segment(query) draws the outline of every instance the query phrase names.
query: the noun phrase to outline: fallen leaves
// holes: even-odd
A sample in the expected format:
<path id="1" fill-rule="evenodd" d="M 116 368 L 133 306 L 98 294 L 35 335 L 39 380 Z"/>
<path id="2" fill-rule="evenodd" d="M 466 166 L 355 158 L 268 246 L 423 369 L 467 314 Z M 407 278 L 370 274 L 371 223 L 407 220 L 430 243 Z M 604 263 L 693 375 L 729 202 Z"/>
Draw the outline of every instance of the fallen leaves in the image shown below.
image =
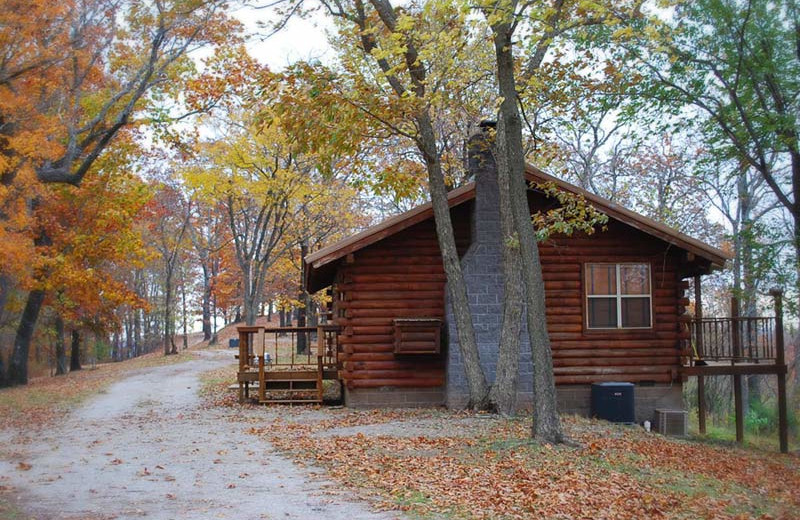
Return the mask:
<path id="1" fill-rule="evenodd" d="M 19 462 L 17 466 L 17 469 L 23 471 L 28 471 L 32 469 L 32 465 L 24 462 Z"/>
<path id="2" fill-rule="evenodd" d="M 575 418 L 565 418 L 565 425 L 571 436 L 581 442 L 580 448 L 530 443 L 528 420 L 489 420 L 466 414 L 423 411 L 329 411 L 322 420 L 305 420 L 300 413 L 287 410 L 283 419 L 247 429 L 250 434 L 262 436 L 297 462 L 324 467 L 328 477 L 367 496 L 378 496 L 379 509 L 410 511 L 421 517 L 453 516 L 473 519 L 584 518 L 636 519 L 641 518 L 793 518 L 800 505 L 800 461 L 799 457 L 721 448 L 648 434 L 636 428 L 621 427 Z M 434 435 L 408 435 L 426 428 Z M 454 427 L 461 420 L 467 427 Z"/>
<path id="3" fill-rule="evenodd" d="M 147 354 L 134 359 L 121 362 L 98 365 L 96 370 L 83 370 L 69 373 L 63 376 L 53 377 L 48 376 L 32 378 L 28 385 L 9 388 L 0 389 L 0 429 L 8 428 L 29 431 L 44 427 L 63 419 L 64 412 L 87 398 L 97 394 L 112 384 L 128 371 L 149 367 L 187 361 L 194 358 L 191 353 L 183 352 L 175 356 L 164 356 L 160 353 Z"/>

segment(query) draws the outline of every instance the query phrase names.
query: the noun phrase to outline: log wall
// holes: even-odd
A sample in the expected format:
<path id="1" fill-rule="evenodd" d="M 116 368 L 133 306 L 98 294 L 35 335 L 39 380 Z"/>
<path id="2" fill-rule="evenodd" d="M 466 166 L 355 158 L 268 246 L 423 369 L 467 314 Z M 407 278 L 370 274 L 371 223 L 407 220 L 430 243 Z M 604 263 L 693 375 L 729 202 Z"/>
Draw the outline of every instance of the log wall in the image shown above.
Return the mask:
<path id="1" fill-rule="evenodd" d="M 399 387 L 430 388 L 443 386 L 445 379 L 445 354 L 418 354 L 400 355 L 394 353 L 394 333 L 393 320 L 397 318 L 429 318 L 444 319 L 445 276 L 433 221 L 429 219 L 354 253 L 343 261 L 337 272 L 333 310 L 336 321 L 343 328 L 338 340 L 343 352 L 339 355 L 343 362 L 341 375 L 348 389 L 367 389 L 388 386 Z M 459 250 L 462 255 L 469 244 L 470 227 L 468 202 L 451 210 Z"/>
<path id="2" fill-rule="evenodd" d="M 662 241 L 617 222 L 610 222 L 607 231 L 593 235 L 555 239 L 539 246 L 545 283 L 548 329 L 552 343 L 555 379 L 557 384 L 583 384 L 606 381 L 653 382 L 667 383 L 678 379 L 682 341 L 687 338 L 688 330 L 680 318 L 689 302 L 683 298 L 687 283 L 681 281 L 679 272 L 683 251 L 670 246 Z M 651 271 L 652 329 L 604 330 L 588 330 L 586 326 L 585 295 L 583 287 L 584 264 L 596 262 L 621 263 L 627 262 L 648 263 Z"/>
<path id="3" fill-rule="evenodd" d="M 546 296 L 548 327 L 551 339 L 556 383 L 562 385 L 610 381 L 669 383 L 678 380 L 681 342 L 686 340 L 687 329 L 679 319 L 688 303 L 684 296 L 687 283 L 681 281 L 679 273 L 683 251 L 619 222 L 611 221 L 606 232 L 551 240 L 540 245 Z M 435 388 L 445 385 L 445 355 L 398 355 L 394 353 L 393 318 L 444 318 L 445 278 L 432 218 L 351 254 L 341 263 L 336 276 L 333 308 L 335 321 L 343 328 L 338 341 L 342 349 L 342 377 L 349 389 L 391 387 Z M 588 262 L 648 262 L 651 267 L 653 329 L 641 330 L 588 331 L 585 325 L 583 279 L 583 265 Z M 469 202 L 452 210 L 459 250 L 463 254 L 469 246 Z"/>

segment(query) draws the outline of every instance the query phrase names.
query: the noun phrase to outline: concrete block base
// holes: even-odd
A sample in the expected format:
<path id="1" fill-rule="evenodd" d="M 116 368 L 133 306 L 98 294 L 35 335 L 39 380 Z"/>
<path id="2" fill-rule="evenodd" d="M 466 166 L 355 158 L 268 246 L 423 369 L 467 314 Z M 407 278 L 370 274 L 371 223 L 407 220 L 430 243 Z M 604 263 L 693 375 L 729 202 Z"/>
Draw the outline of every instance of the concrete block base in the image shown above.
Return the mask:
<path id="1" fill-rule="evenodd" d="M 367 388 L 349 389 L 345 388 L 344 397 L 345 406 L 355 408 L 414 408 L 443 406 L 445 401 L 445 392 L 443 387 L 433 388 L 406 388 L 383 387 L 379 388 Z"/>
<path id="2" fill-rule="evenodd" d="M 655 410 L 663 408 L 676 409 L 683 409 L 682 385 L 678 382 L 671 385 L 664 384 L 649 386 L 635 385 L 634 392 L 635 420 L 638 424 L 646 420 L 654 424 L 655 418 Z M 591 411 L 591 385 L 571 385 L 557 387 L 557 395 L 559 413 L 578 415 L 588 417 Z"/>

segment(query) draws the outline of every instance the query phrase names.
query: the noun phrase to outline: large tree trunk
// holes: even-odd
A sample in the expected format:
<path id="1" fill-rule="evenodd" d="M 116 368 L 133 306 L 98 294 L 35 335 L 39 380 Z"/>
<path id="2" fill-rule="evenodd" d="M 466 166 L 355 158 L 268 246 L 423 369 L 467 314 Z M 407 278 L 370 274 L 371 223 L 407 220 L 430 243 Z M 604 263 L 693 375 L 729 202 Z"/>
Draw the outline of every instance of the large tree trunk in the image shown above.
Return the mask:
<path id="1" fill-rule="evenodd" d="M 447 286 L 457 330 L 460 347 L 465 369 L 469 391 L 468 407 L 475 409 L 486 409 L 489 405 L 489 387 L 481 365 L 463 273 L 455 241 L 446 189 L 432 124 L 427 114 L 421 114 L 416 117 L 420 131 L 418 146 L 423 155 L 426 164 L 438 243 L 442 254 L 443 264 L 447 279 Z"/>
<path id="2" fill-rule="evenodd" d="M 168 269 L 166 274 L 165 289 L 164 325 L 164 336 L 163 340 L 164 354 L 166 356 L 174 353 L 176 350 L 174 346 L 173 335 L 172 300 L 172 272 Z"/>
<path id="3" fill-rule="evenodd" d="M 492 26 L 496 56 L 499 91 L 502 100 L 499 111 L 497 139 L 498 170 L 506 169 L 510 184 L 511 209 L 521 250 L 523 279 L 525 288 L 526 318 L 534 368 L 534 416 L 532 432 L 534 437 L 544 442 L 559 443 L 565 441 L 557 409 L 551 350 L 546 320 L 544 285 L 537 243 L 531 221 L 531 216 L 527 198 L 527 185 L 525 177 L 525 161 L 522 143 L 522 126 L 517 101 L 511 34 L 512 28 L 507 22 Z"/>
<path id="4" fill-rule="evenodd" d="M 73 329 L 71 335 L 71 346 L 70 369 L 72 371 L 77 371 L 82 369 L 80 357 L 80 335 L 79 330 Z"/>
<path id="5" fill-rule="evenodd" d="M 7 380 L 5 363 L 3 359 L 3 355 L 2 348 L 0 348 L 0 389 L 9 385 Z"/>
<path id="6" fill-rule="evenodd" d="M 301 281 L 300 292 L 298 296 L 300 303 L 297 314 L 297 327 L 306 327 L 307 315 L 309 304 L 309 296 L 306 290 L 305 275 L 305 258 L 308 251 L 308 247 L 305 241 L 301 245 Z M 297 336 L 297 343 L 296 350 L 298 354 L 304 354 L 308 347 L 308 343 L 309 339 L 307 333 L 299 333 Z"/>
<path id="7" fill-rule="evenodd" d="M 185 275 L 182 280 L 181 287 L 182 309 L 182 316 L 183 348 L 184 350 L 188 349 L 188 336 L 187 313 L 186 286 Z"/>
<path id="8" fill-rule="evenodd" d="M 28 383 L 28 359 L 30 346 L 38 317 L 45 297 L 45 291 L 37 289 L 30 292 L 18 326 L 15 338 L 13 350 L 9 364 L 8 377 L 8 385 L 23 385 Z"/>
<path id="9" fill-rule="evenodd" d="M 209 341 L 212 339 L 211 316 L 211 279 L 207 265 L 205 263 L 202 265 L 203 277 L 202 310 L 202 319 L 203 341 Z"/>
<path id="10" fill-rule="evenodd" d="M 523 307 L 522 288 L 523 281 L 521 272 L 519 243 L 514 228 L 513 216 L 511 212 L 510 187 L 507 168 L 497 168 L 500 203 L 500 215 L 503 239 L 503 269 L 504 283 L 503 318 L 499 341 L 495 380 L 490 392 L 490 401 L 498 413 L 509 416 L 516 412 L 516 398 L 519 374 L 520 339 L 522 311 Z M 496 154 L 496 161 L 500 161 Z"/>
<path id="11" fill-rule="evenodd" d="M 67 362 L 65 340 L 64 336 L 65 330 L 63 318 L 58 314 L 55 319 L 55 327 L 56 331 L 55 346 L 56 368 L 55 375 L 63 375 L 67 373 Z"/>

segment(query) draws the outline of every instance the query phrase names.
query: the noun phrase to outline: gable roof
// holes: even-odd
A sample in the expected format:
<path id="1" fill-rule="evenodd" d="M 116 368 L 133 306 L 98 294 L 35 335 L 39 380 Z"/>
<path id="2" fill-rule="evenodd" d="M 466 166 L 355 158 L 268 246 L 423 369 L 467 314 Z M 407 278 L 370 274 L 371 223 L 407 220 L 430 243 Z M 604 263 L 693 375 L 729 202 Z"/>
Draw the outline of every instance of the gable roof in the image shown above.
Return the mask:
<path id="1" fill-rule="evenodd" d="M 731 255 L 723 251 L 619 205 L 606 199 L 528 165 L 526 169 L 526 178 L 528 182 L 552 182 L 560 189 L 570 193 L 581 195 L 597 209 L 611 217 L 632 227 L 685 250 L 709 262 L 712 268 L 722 268 Z M 328 284 L 324 282 L 332 279 L 337 261 L 348 255 L 395 234 L 418 223 L 433 217 L 432 203 L 428 202 L 405 212 L 389 218 L 354 235 L 319 250 L 305 258 L 308 289 L 313 292 Z M 448 193 L 448 201 L 451 208 L 471 200 L 475 197 L 475 183 L 471 182 Z"/>

